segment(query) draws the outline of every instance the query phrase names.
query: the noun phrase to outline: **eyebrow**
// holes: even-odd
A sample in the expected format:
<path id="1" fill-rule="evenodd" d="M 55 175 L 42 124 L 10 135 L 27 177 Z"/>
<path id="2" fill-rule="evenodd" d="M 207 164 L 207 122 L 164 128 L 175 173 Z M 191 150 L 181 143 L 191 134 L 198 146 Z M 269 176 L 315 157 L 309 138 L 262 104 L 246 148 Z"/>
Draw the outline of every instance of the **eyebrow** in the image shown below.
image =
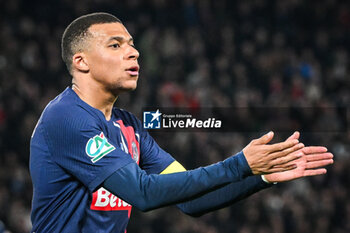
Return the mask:
<path id="1" fill-rule="evenodd" d="M 122 42 L 127 40 L 123 37 L 118 36 L 114 36 L 110 38 L 108 38 L 110 39 L 106 42 L 109 43 L 114 40 L 117 40 L 118 42 Z M 129 42 L 133 42 L 134 41 L 132 37 L 127 41 Z"/>

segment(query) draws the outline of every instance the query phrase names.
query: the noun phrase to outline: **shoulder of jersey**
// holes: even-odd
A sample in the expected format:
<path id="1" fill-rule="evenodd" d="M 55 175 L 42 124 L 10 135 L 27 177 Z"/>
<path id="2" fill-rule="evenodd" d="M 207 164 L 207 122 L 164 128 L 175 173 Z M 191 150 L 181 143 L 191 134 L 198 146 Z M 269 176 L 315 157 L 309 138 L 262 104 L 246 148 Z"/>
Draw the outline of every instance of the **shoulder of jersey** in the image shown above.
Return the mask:
<path id="1" fill-rule="evenodd" d="M 66 94 L 68 93 L 63 92 L 49 103 L 45 109 L 43 115 L 44 118 L 48 118 L 57 120 L 58 119 L 66 119 L 66 120 L 74 118 L 79 118 L 79 119 L 92 117 L 90 116 L 92 116 L 91 112 L 89 115 L 89 109 L 83 107 L 77 103 L 75 98 L 69 95 Z"/>

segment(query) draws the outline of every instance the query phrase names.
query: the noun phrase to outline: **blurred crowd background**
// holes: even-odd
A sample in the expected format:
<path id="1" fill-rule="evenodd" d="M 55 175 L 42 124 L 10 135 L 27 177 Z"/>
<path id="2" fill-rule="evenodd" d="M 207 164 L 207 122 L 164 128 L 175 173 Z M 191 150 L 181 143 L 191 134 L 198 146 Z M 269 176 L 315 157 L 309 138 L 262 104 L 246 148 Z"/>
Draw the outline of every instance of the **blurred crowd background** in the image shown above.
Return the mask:
<path id="1" fill-rule="evenodd" d="M 350 148 L 349 117 L 350 91 L 350 2 L 345 0 L 302 1 L 298 0 L 249 0 L 241 1 L 219 0 L 180 0 L 176 1 L 156 0 L 80 0 L 42 1 L 0 0 L 0 226 L 0 232 L 20 233 L 29 231 L 32 188 L 28 169 L 30 136 L 41 113 L 49 101 L 70 85 L 70 77 L 61 59 L 60 50 L 60 39 L 64 29 L 72 20 L 83 14 L 99 11 L 111 12 L 122 20 L 135 40 L 136 46 L 140 52 L 141 72 L 137 91 L 120 96 L 116 104 L 140 117 L 144 106 L 181 107 L 236 107 L 245 108 L 249 106 L 287 107 L 294 106 L 307 109 L 315 107 L 336 110 L 314 120 L 333 130 L 319 131 L 315 128 L 302 134 L 302 141 L 308 145 L 326 145 L 335 156 L 335 164 L 329 167 L 327 175 L 303 179 L 274 186 L 228 208 L 196 218 L 186 216 L 174 207 L 170 207 L 145 213 L 133 210 L 128 232 L 157 233 L 289 233 L 296 232 L 341 233 L 350 232 Z M 239 132 L 232 128 L 232 132 L 220 133 L 183 132 L 163 133 L 152 132 L 158 143 L 188 169 L 217 162 L 239 151 L 262 132 Z M 346 109 L 347 122 L 342 122 L 336 113 L 338 108 Z M 270 124 L 295 124 L 292 117 L 281 122 L 270 119 Z M 276 141 L 285 139 L 291 132 L 276 132 Z"/>

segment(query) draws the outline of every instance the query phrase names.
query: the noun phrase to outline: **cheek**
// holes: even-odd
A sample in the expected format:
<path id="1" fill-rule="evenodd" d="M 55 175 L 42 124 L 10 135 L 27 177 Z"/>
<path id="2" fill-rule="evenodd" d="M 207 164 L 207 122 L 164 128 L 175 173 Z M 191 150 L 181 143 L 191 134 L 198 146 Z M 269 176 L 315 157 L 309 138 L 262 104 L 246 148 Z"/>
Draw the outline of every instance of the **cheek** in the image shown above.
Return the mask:
<path id="1" fill-rule="evenodd" d="M 91 68 L 91 72 L 95 73 L 99 73 L 99 74 L 107 72 L 117 72 L 121 67 L 121 62 L 118 57 L 109 55 L 107 54 L 99 54 L 99 55 L 95 57 L 93 64 Z"/>
<path id="2" fill-rule="evenodd" d="M 103 69 L 116 72 L 121 70 L 121 65 L 122 63 L 119 57 L 115 56 L 104 56 L 102 60 L 100 65 L 102 69 L 103 66 Z"/>

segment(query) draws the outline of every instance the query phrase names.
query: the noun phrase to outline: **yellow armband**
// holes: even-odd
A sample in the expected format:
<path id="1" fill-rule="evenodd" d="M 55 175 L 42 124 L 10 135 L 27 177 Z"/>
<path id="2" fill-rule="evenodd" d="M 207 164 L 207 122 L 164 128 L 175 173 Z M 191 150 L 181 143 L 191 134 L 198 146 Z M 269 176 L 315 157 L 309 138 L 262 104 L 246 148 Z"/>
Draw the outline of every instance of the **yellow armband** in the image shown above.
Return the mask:
<path id="1" fill-rule="evenodd" d="M 179 162 L 175 161 L 172 163 L 159 174 L 167 174 L 181 172 L 187 171 L 186 170 Z"/>

